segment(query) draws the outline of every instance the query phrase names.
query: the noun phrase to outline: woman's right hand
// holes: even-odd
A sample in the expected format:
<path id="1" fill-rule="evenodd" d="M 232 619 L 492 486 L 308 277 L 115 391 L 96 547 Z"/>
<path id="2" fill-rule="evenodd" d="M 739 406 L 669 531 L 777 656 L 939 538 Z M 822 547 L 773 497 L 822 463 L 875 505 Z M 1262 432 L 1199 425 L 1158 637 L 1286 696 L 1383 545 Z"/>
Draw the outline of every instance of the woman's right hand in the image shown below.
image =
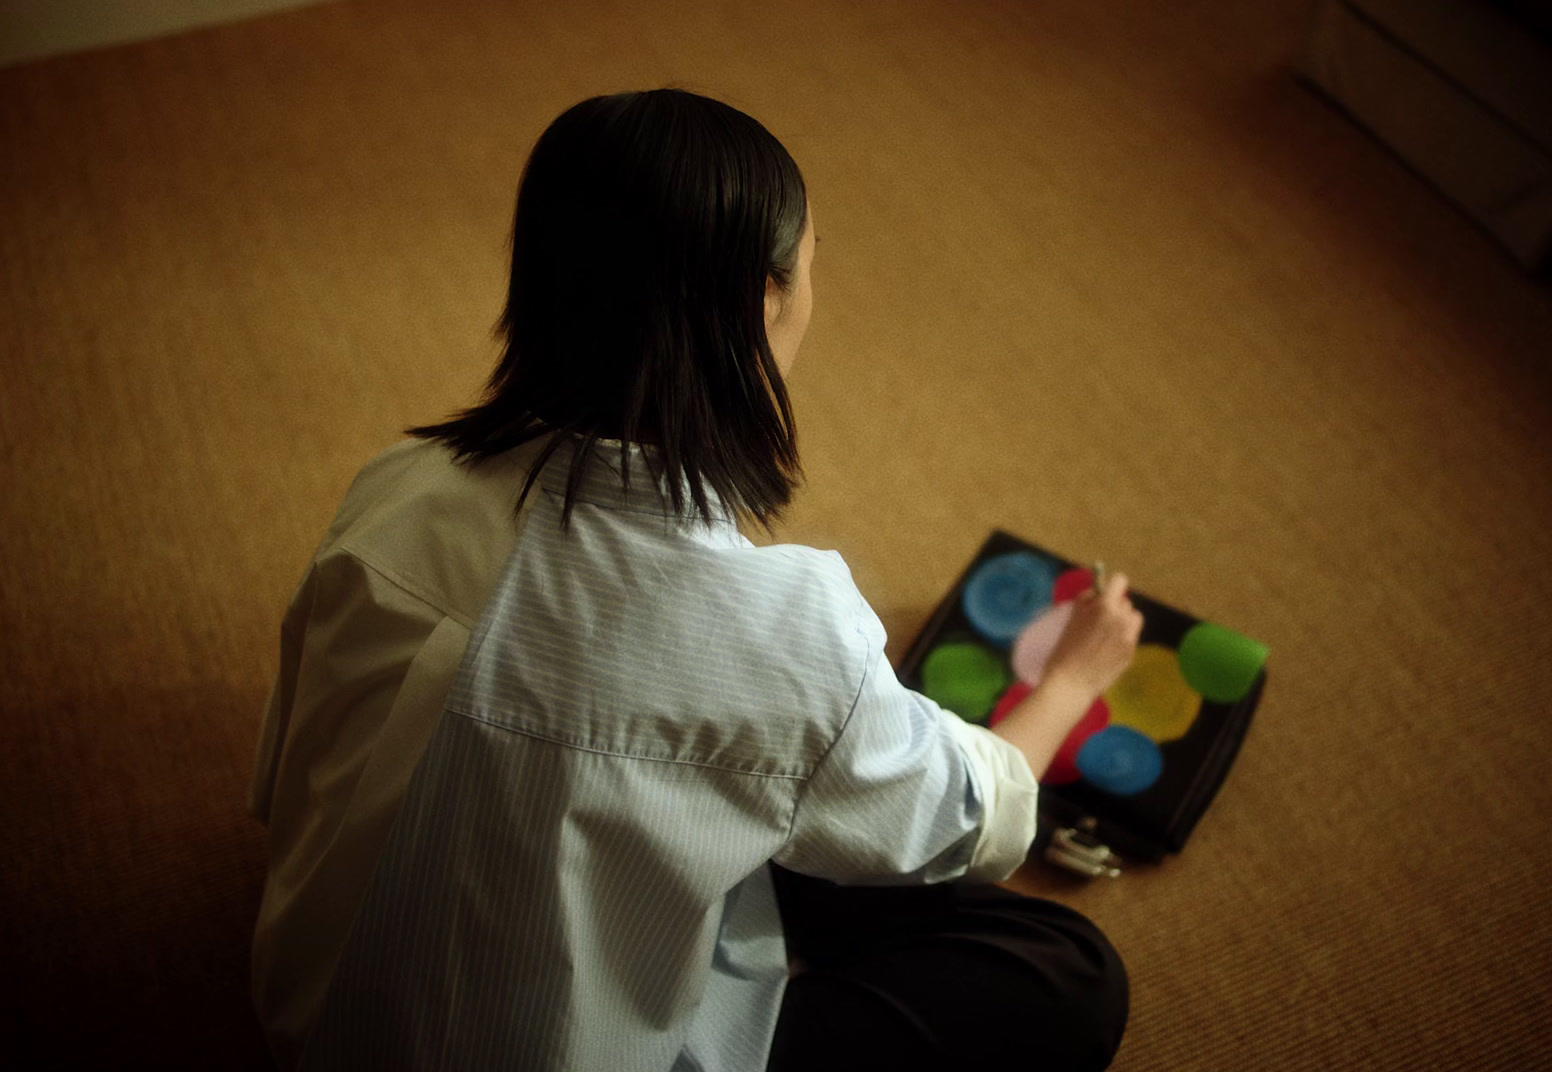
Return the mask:
<path id="1" fill-rule="evenodd" d="M 1045 676 L 1060 679 L 1096 698 L 1112 685 L 1129 666 L 1135 654 L 1144 619 L 1127 598 L 1127 577 L 1117 572 L 1109 577 L 1102 592 L 1087 591 L 1076 598 L 1071 618 L 1046 665 Z"/>

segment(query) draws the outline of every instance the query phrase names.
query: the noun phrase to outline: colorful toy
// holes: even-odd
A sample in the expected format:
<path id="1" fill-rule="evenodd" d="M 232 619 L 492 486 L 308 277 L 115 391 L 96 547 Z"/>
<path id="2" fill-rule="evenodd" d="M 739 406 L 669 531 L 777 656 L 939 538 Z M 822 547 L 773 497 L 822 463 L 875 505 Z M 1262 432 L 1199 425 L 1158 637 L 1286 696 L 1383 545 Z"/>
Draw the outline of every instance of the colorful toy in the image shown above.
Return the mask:
<path id="1" fill-rule="evenodd" d="M 1115 854 L 1152 863 L 1180 850 L 1216 794 L 1237 754 L 1266 682 L 1267 646 L 1225 627 L 1204 621 L 1134 591 L 1129 594 L 1146 622 L 1134 662 L 1074 728 L 1041 780 L 1041 840 L 1051 842 L 1047 856 L 1087 874 L 1117 874 Z M 992 534 L 914 642 L 898 668 L 901 680 L 972 723 L 992 726 L 1038 683 L 1071 612 L 1071 600 L 1096 583 L 1096 570 L 1083 568 L 1000 530 Z"/>

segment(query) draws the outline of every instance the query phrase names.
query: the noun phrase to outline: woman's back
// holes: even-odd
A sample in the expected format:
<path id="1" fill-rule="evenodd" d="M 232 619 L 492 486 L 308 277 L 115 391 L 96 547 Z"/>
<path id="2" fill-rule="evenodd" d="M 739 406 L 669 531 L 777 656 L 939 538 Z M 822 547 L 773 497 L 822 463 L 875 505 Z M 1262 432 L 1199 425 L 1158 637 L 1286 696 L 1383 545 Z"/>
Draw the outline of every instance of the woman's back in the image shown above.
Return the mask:
<path id="1" fill-rule="evenodd" d="M 838 878 L 953 878 L 971 867 L 978 822 L 952 723 L 898 685 L 883 657 L 884 633 L 837 556 L 797 547 L 754 548 L 732 523 L 672 515 L 643 464 L 628 491 L 601 465 L 576 486 L 569 526 L 560 526 L 568 474 L 563 454 L 543 473 L 522 533 L 490 596 L 368 885 L 306 1051 L 306 1067 L 669 1067 L 682 1054 L 707 1068 L 744 1068 L 767 1048 L 788 967 L 767 864 L 772 858 Z M 342 827 L 333 851 L 363 857 L 366 848 L 340 845 L 357 831 Z"/>

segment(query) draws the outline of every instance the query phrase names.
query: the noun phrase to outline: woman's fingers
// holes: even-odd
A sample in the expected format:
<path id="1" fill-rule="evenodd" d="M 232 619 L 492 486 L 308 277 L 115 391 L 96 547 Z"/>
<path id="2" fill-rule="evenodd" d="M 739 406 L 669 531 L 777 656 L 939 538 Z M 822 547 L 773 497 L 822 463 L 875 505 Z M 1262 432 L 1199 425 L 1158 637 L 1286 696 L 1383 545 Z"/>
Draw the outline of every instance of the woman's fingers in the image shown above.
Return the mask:
<path id="1" fill-rule="evenodd" d="M 1118 572 L 1110 575 L 1106 578 L 1103 597 L 1107 602 L 1117 606 L 1126 601 L 1129 582 L 1127 575 Z"/>

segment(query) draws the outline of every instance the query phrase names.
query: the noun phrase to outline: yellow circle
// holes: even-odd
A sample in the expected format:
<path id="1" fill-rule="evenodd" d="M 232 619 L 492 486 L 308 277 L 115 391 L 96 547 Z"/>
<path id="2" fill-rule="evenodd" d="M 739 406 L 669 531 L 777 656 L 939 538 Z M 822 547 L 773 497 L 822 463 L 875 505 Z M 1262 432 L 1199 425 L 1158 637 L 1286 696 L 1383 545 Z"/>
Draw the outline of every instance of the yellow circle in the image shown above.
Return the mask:
<path id="1" fill-rule="evenodd" d="M 1111 713 L 1111 723 L 1131 727 L 1158 743 L 1172 741 L 1184 736 L 1199 715 L 1203 697 L 1189 685 L 1182 673 L 1176 652 L 1171 648 L 1156 644 L 1139 645 L 1131 665 L 1105 694 Z"/>

